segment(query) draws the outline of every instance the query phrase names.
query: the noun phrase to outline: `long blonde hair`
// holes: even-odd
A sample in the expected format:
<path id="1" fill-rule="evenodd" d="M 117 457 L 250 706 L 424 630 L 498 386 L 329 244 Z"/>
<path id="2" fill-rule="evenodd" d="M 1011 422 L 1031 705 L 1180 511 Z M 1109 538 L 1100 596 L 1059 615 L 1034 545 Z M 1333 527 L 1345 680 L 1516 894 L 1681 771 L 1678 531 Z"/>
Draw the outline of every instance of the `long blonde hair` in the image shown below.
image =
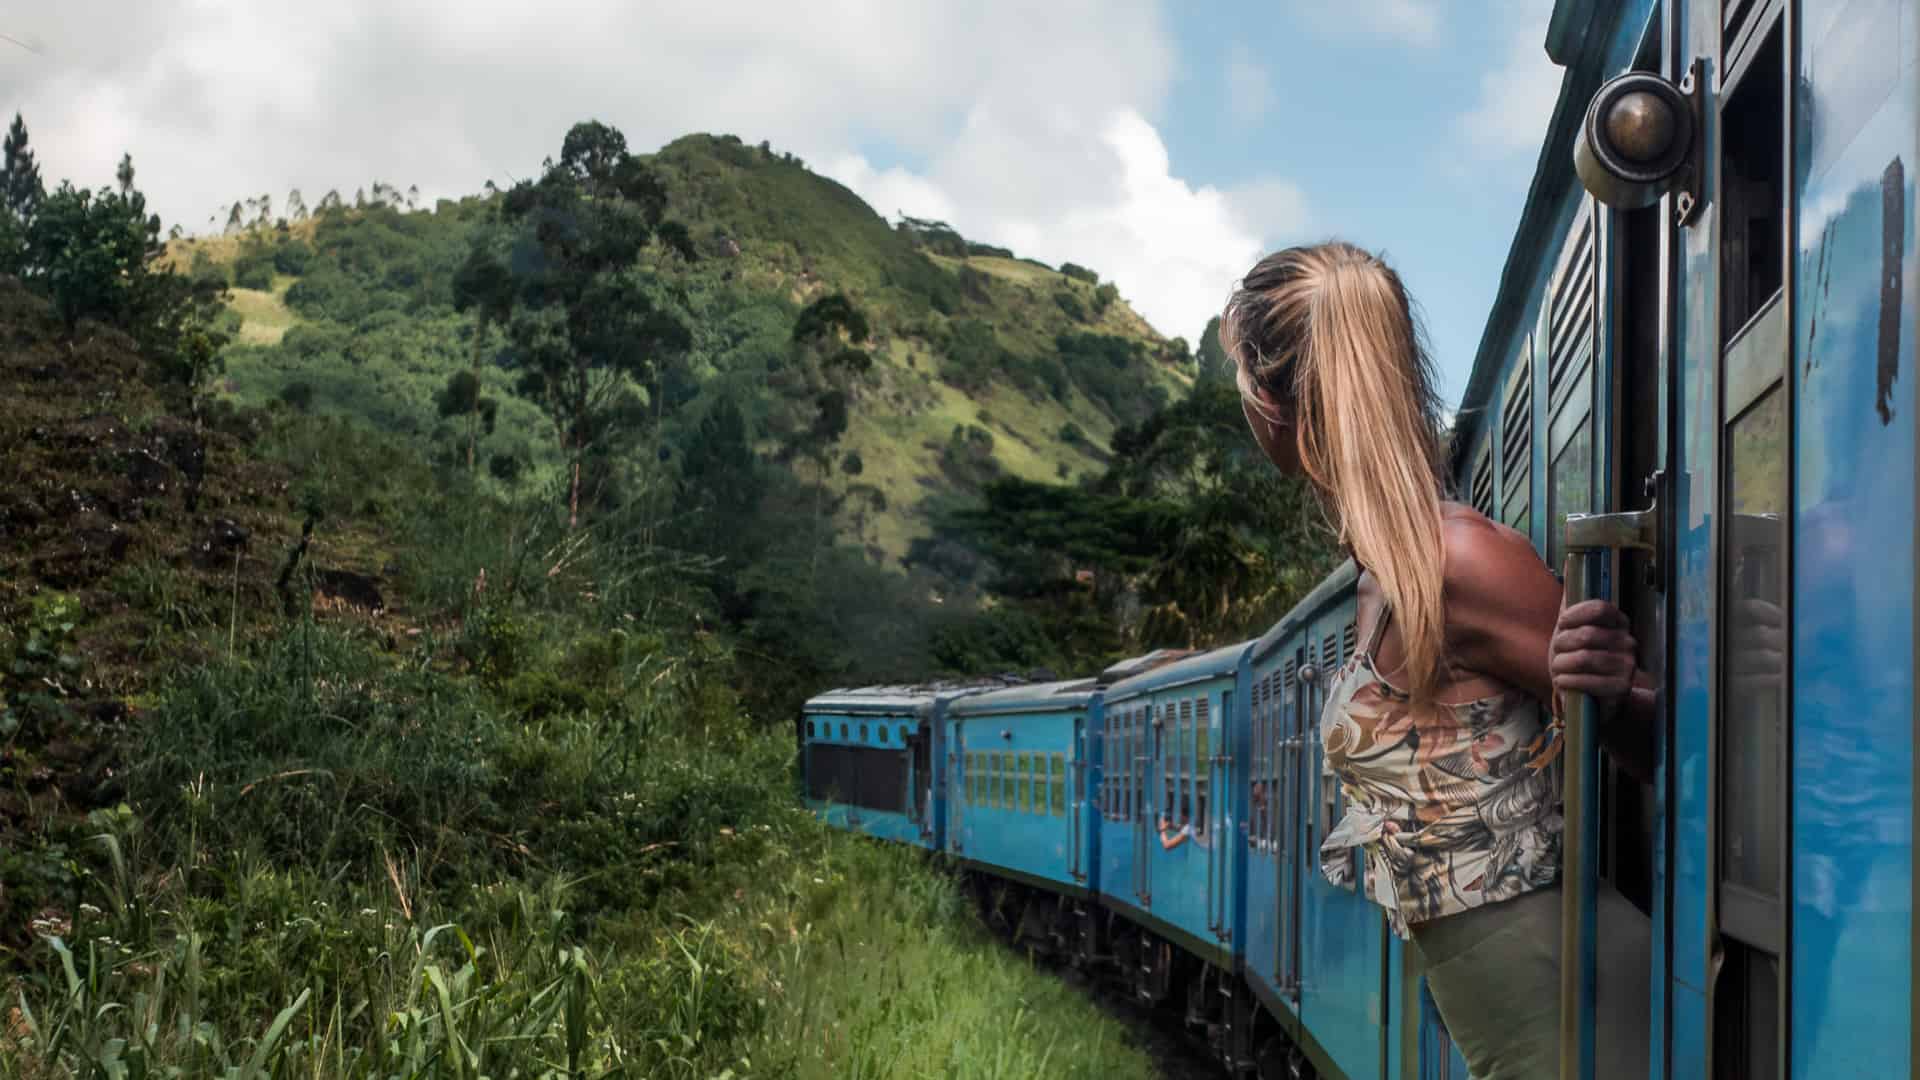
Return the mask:
<path id="1" fill-rule="evenodd" d="M 1235 361 L 1240 392 L 1268 420 L 1293 424 L 1301 465 L 1330 507 L 1341 540 L 1378 582 L 1398 624 L 1412 696 L 1420 700 L 1436 694 L 1445 670 L 1444 563 L 1440 505 L 1445 482 L 1437 396 L 1419 325 L 1401 279 L 1379 258 L 1347 243 L 1332 242 L 1280 251 L 1261 260 L 1235 289 L 1220 320 L 1220 344 Z M 1254 396 L 1259 387 L 1280 404 L 1279 416 Z"/>

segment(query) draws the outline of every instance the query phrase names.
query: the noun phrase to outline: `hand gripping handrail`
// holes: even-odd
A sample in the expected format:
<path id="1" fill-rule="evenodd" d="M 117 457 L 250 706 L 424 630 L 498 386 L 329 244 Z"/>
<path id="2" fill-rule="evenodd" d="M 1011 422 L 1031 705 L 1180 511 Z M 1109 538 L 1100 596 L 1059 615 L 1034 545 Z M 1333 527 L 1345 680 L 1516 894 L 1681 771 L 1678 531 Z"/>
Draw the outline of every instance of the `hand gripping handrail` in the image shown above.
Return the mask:
<path id="1" fill-rule="evenodd" d="M 1575 693 L 1566 704 L 1563 735 L 1564 811 L 1562 950 L 1560 1005 L 1560 1080 L 1592 1080 L 1595 1076 L 1595 1033 L 1599 820 L 1592 805 L 1598 782 L 1599 706 L 1590 694 Z M 1594 598 L 1606 557 L 1625 549 L 1654 550 L 1659 536 L 1658 510 L 1598 515 L 1569 515 L 1565 527 L 1566 554 L 1565 581 L 1567 607 Z"/>

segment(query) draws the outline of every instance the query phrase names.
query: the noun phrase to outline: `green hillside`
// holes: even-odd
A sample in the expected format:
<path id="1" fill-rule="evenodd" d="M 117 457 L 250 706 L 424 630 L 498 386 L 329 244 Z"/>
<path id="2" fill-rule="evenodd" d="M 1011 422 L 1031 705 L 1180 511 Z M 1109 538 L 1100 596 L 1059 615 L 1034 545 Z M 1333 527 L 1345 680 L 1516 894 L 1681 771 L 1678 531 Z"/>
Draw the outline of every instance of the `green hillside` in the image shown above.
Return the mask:
<path id="1" fill-rule="evenodd" d="M 681 386 L 667 382 L 658 453 L 672 455 L 720 399 L 743 408 L 762 452 L 775 454 L 767 418 L 783 406 L 767 373 L 779 367 L 795 317 L 810 303 L 837 293 L 851 300 L 871 326 L 872 371 L 851 391 L 846 427 L 825 481 L 843 503 L 836 524 L 874 557 L 892 563 L 929 530 L 934 511 L 1000 474 L 1050 483 L 1098 475 L 1117 425 L 1139 422 L 1190 389 L 1193 371 L 1184 342 L 1165 342 L 1107 286 L 969 243 L 936 223 L 889 224 L 849 190 L 788 157 L 729 138 L 694 134 L 643 158 L 667 191 L 667 218 L 686 226 L 697 258 L 651 267 L 661 292 L 692 328 L 695 340 Z M 176 266 L 232 280 L 231 307 L 242 319 L 219 390 L 242 404 L 284 399 L 311 412 L 355 417 L 386 431 L 424 438 L 454 459 L 465 455 L 465 427 L 436 408 L 449 376 L 473 365 L 475 320 L 454 310 L 453 278 L 501 197 L 477 196 L 420 210 L 374 204 L 219 238 L 178 241 L 169 255 Z M 497 403 L 491 433 L 474 455 L 496 484 L 554 482 L 565 463 L 553 422 L 514 389 L 514 372 L 492 362 L 476 367 L 481 393 Z"/>

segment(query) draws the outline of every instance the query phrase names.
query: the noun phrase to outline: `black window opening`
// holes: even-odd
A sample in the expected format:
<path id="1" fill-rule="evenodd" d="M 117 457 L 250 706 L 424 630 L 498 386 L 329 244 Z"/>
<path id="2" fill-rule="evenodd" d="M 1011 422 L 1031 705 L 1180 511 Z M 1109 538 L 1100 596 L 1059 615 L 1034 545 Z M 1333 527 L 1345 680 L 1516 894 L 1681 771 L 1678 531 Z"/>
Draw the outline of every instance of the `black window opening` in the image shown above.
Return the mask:
<path id="1" fill-rule="evenodd" d="M 875 810 L 905 813 L 908 809 L 908 760 L 906 752 L 848 745 L 816 744 L 809 747 L 807 774 L 808 795 L 810 799 Z"/>

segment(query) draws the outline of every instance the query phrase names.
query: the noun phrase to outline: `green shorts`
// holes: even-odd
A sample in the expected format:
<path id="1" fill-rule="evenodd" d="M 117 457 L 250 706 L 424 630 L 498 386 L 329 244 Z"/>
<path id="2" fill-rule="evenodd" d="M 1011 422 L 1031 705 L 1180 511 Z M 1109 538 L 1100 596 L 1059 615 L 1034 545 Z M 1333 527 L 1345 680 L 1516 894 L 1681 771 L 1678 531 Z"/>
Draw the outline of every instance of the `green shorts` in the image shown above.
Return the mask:
<path id="1" fill-rule="evenodd" d="M 1436 1006 L 1475 1080 L 1557 1080 L 1559 1067 L 1559 1020 L 1561 893 L 1557 886 L 1413 927 L 1413 936 Z M 1616 891 L 1603 884 L 1599 899 L 1599 970 L 1597 976 L 1596 1076 L 1611 1078 L 1646 1077 L 1652 986 L 1649 920 Z"/>

